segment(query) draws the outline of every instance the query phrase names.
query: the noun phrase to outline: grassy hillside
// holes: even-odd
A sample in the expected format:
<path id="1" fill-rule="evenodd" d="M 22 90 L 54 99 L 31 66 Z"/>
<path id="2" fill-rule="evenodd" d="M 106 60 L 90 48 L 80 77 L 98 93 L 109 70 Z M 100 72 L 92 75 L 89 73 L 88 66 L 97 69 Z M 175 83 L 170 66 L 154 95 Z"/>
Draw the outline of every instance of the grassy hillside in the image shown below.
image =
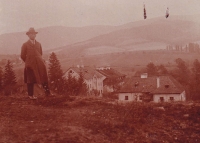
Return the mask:
<path id="1" fill-rule="evenodd" d="M 188 142 L 197 143 L 200 141 L 199 131 L 200 132 L 200 103 L 167 103 L 163 104 L 143 103 L 134 103 L 120 104 L 115 101 L 96 98 L 71 97 L 67 98 L 63 96 L 44 98 L 46 97 L 39 97 L 37 101 L 29 100 L 26 96 L 18 95 L 16 96 L 9 97 L 1 96 L 0 99 L 0 111 L 1 117 L 0 142 L 27 142 L 34 143 L 38 142 L 61 143 L 65 142 L 76 143 L 94 142 L 99 143 L 110 143 L 108 142 L 120 143 L 124 142 L 129 143 L 143 143 L 141 142 L 150 143 L 158 143 L 162 142 L 167 143 L 171 142 L 178 143 L 184 143 Z"/>

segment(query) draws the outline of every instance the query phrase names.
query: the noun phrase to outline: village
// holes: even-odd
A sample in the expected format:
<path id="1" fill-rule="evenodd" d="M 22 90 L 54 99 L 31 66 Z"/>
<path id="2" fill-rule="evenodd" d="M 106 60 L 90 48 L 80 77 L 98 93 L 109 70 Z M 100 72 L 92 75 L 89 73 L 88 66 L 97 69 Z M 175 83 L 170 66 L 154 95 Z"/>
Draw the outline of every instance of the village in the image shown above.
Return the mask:
<path id="1" fill-rule="evenodd" d="M 19 141 L 40 142 L 72 142 L 76 143 L 87 142 L 114 142 L 118 143 L 125 142 L 159 142 L 164 140 L 166 142 L 180 142 L 191 141 L 195 143 L 199 141 L 199 112 L 200 106 L 198 101 L 193 101 L 187 97 L 186 91 L 185 87 L 178 82 L 173 76 L 173 74 L 167 73 L 166 69 L 162 66 L 155 66 L 152 62 L 146 66 L 147 70 L 134 72 L 133 76 L 127 75 L 110 66 L 100 67 L 96 68 L 82 65 L 72 66 L 62 73 L 61 66 L 52 66 L 50 61 L 49 63 L 49 72 L 54 71 L 54 77 L 52 80 L 50 75 L 50 86 L 55 96 L 46 97 L 41 86 L 35 85 L 35 94 L 38 98 L 34 100 L 30 100 L 27 96 L 27 90 L 22 81 L 16 90 L 9 88 L 7 94 L 3 93 L 0 97 L 0 104 L 2 108 L 0 110 L 1 115 L 4 119 L 2 122 L 1 142 L 8 142 L 8 137 L 11 142 Z M 59 64 L 59 60 L 54 58 L 55 63 Z M 178 63 L 183 64 L 181 59 L 177 59 Z M 166 130 L 173 134 L 165 134 Z M 174 73 L 181 75 L 180 71 Z M 50 67 L 57 67 L 52 70 Z M 64 81 L 60 80 L 63 76 Z M 51 54 L 55 56 L 55 52 Z"/>
<path id="2" fill-rule="evenodd" d="M 153 102 L 157 103 L 164 102 L 175 102 L 186 101 L 186 91 L 183 85 L 180 84 L 173 76 L 168 73 L 164 73 L 150 74 L 142 72 L 136 72 L 135 75 L 128 76 L 125 74 L 120 72 L 113 68 L 109 66 L 101 67 L 93 67 L 81 65 L 78 65 L 73 67 L 68 68 L 66 71 L 61 73 L 63 77 L 56 77 L 56 73 L 51 73 L 52 79 L 50 76 L 50 87 L 53 92 L 60 94 L 65 94 L 73 96 L 74 95 L 89 96 L 102 97 L 106 96 L 108 97 L 110 96 L 122 102 L 132 101 L 145 102 Z M 66 89 L 59 88 L 58 86 L 63 86 L 64 82 L 60 84 L 59 78 L 67 79 L 70 78 L 74 78 L 77 82 L 82 75 L 82 84 L 86 85 L 85 93 L 65 92 L 66 90 L 75 90 L 78 88 L 79 84 L 72 85 L 74 81 L 69 81 L 67 86 L 71 86 L 70 88 L 66 87 L 62 87 Z M 16 93 L 26 93 L 26 89 L 23 82 L 19 80 L 15 83 L 19 85 Z M 57 58 L 55 53 L 52 53 L 56 59 L 55 60 L 59 63 L 56 63 L 60 65 L 59 61 Z M 24 63 L 20 60 L 15 64 L 21 65 Z M 35 94 L 42 94 L 42 88 L 39 92 Z M 62 71 L 61 67 L 60 69 L 53 69 L 58 71 Z M 57 66 L 49 63 L 50 66 Z M 49 76 L 51 71 L 49 70 Z M 24 78 L 20 78 L 22 80 Z"/>
<path id="3" fill-rule="evenodd" d="M 98 92 L 99 96 L 103 96 L 103 94 L 113 93 L 117 94 L 118 98 L 118 100 L 123 101 L 131 101 L 148 102 L 152 101 L 157 103 L 160 102 L 186 101 L 186 93 L 183 86 L 179 83 L 172 77 L 168 75 L 156 76 L 152 76 L 148 77 L 148 73 L 144 73 L 139 76 L 135 76 L 131 78 L 127 79 L 126 80 L 126 75 L 122 74 L 115 70 L 109 67 L 102 67 L 95 69 L 93 69 L 89 67 L 83 67 L 77 66 L 79 67 L 74 67 L 70 68 L 66 71 L 65 76 L 67 77 L 68 74 L 70 74 L 78 79 L 80 71 L 81 72 L 83 73 L 84 80 L 87 85 L 89 92 L 96 91 Z"/>
<path id="4" fill-rule="evenodd" d="M 200 1 L 194 0 L 179 0 L 175 1 L 153 0 L 149 1 L 129 0 L 60 0 L 56 1 L 36 0 L 24 0 L 12 1 L 0 0 L 0 7 L 0 134 L 0 143 L 200 143 L 200 17 Z"/>

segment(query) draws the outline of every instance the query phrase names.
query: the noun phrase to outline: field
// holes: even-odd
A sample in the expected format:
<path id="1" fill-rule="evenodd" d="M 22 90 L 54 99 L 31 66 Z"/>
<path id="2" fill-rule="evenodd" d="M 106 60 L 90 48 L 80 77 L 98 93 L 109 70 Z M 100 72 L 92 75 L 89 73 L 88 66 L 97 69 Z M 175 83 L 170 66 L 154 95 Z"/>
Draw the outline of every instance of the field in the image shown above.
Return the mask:
<path id="1" fill-rule="evenodd" d="M 200 143 L 200 103 L 186 102 L 188 103 L 167 103 L 163 104 L 145 103 L 129 103 L 123 104 L 113 100 L 109 99 L 89 97 L 68 97 L 64 96 L 48 97 L 44 97 L 40 96 L 37 100 L 30 100 L 24 95 L 15 95 L 11 96 L 0 96 L 0 142 L 5 143 L 54 143 L 88 143 L 92 142 L 101 143 L 107 143 L 111 142 L 116 143 L 162 143 L 170 143 L 174 142 L 181 143 Z"/>
<path id="2" fill-rule="evenodd" d="M 59 54 L 61 53 L 56 53 L 59 61 L 60 61 L 61 67 L 64 72 L 69 68 L 74 66 L 81 65 L 93 67 L 102 67 L 109 66 L 124 74 L 133 76 L 136 71 L 146 68 L 147 63 L 153 62 L 156 66 L 157 65 L 163 64 L 168 70 L 173 70 L 176 65 L 175 61 L 177 58 L 181 58 L 185 61 L 189 68 L 192 68 L 193 63 L 195 59 L 196 59 L 200 60 L 200 54 L 198 53 L 190 53 L 174 51 L 160 50 L 150 50 L 138 51 L 118 52 L 114 52 L 105 54 L 91 55 L 83 55 L 76 51 L 75 49 L 75 51 L 71 53 L 70 52 Z M 19 78 L 20 79 L 23 74 L 22 73 L 24 68 L 24 64 L 25 63 L 21 62 L 14 65 L 13 66 L 18 79 Z M 13 55 L 7 58 L 14 62 L 19 56 Z M 48 67 L 49 52 L 48 54 L 46 53 L 43 57 L 45 58 L 47 67 Z M 3 60 L 1 65 L 0 66 L 3 68 L 7 62 L 7 60 Z M 0 59 L 6 59 L 5 55 L 0 55 Z"/>
<path id="3" fill-rule="evenodd" d="M 58 58 L 60 61 L 62 68 L 65 70 L 72 66 L 76 66 L 82 64 L 86 66 L 96 67 L 107 66 L 125 68 L 131 68 L 140 69 L 145 67 L 148 63 L 152 62 L 156 65 L 158 65 L 162 64 L 166 67 L 168 68 L 172 68 L 176 66 L 175 59 L 179 58 L 183 59 L 191 67 L 193 63 L 195 59 L 196 59 L 200 60 L 199 55 L 199 53 L 190 53 L 174 51 L 160 50 L 145 50 L 143 51 L 133 51 L 121 52 L 117 53 L 115 52 L 106 54 L 90 55 L 79 55 L 76 51 L 76 54 L 72 54 L 68 53 L 58 54 Z"/>

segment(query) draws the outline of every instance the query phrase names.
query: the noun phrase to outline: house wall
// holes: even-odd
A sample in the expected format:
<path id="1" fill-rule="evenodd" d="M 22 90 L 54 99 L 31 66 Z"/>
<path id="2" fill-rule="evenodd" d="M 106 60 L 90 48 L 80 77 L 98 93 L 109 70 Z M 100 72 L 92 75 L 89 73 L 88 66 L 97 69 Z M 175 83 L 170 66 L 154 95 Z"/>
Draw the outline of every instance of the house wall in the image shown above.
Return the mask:
<path id="1" fill-rule="evenodd" d="M 97 78 L 95 75 L 93 78 L 86 80 L 85 81 L 88 87 L 89 91 L 95 90 L 99 91 L 101 97 L 103 93 L 103 82 L 104 78 Z"/>
<path id="2" fill-rule="evenodd" d="M 154 94 L 153 97 L 153 101 L 157 103 L 162 101 L 160 101 L 160 97 L 163 97 L 164 98 L 164 102 L 171 102 L 170 97 L 173 97 L 174 101 L 186 101 L 186 95 L 184 90 L 181 94 Z M 121 101 L 143 101 L 140 98 L 140 96 L 144 95 L 141 93 L 118 93 L 118 99 Z M 125 99 L 128 98 L 128 100 Z"/>
<path id="3" fill-rule="evenodd" d="M 186 101 L 186 92 L 184 90 L 180 95 L 181 97 L 181 101 Z"/>
<path id="4" fill-rule="evenodd" d="M 103 92 L 103 82 L 104 78 L 97 78 L 97 90 L 100 91 L 100 95 L 102 96 Z"/>
<path id="5" fill-rule="evenodd" d="M 101 97 L 103 93 L 103 79 L 104 81 L 105 77 L 99 77 L 101 78 L 96 77 L 96 76 L 95 74 L 92 78 L 91 76 L 91 79 L 84 79 L 85 84 L 86 83 L 90 93 L 92 90 L 97 90 L 100 94 Z M 79 77 L 79 73 L 76 72 L 71 69 L 70 68 L 65 74 L 66 79 L 68 76 L 68 72 L 69 74 L 70 70 L 72 70 L 72 73 L 70 73 L 73 78 L 74 76 L 77 80 Z"/>
<path id="6" fill-rule="evenodd" d="M 118 99 L 121 101 L 143 101 L 141 100 L 140 100 L 140 96 L 144 95 L 141 93 L 119 93 L 118 95 Z M 126 100 L 126 97 L 128 97 L 128 100 Z"/>
<path id="7" fill-rule="evenodd" d="M 185 101 L 186 100 L 185 96 L 185 92 L 180 93 L 182 94 L 154 94 L 153 97 L 153 101 L 159 103 L 157 102 L 161 102 L 160 97 L 163 97 L 164 98 L 164 102 L 171 102 L 170 97 L 173 97 L 174 99 L 174 101 Z"/>

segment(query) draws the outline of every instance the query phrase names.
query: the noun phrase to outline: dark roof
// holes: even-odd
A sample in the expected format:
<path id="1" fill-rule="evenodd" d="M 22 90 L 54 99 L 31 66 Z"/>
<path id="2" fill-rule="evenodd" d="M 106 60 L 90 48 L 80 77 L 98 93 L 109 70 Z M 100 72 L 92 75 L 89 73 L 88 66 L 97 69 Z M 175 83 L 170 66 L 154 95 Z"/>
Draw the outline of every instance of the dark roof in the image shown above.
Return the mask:
<path id="1" fill-rule="evenodd" d="M 124 84 L 119 92 L 122 92 L 129 93 L 129 92 L 133 93 L 148 92 L 154 94 L 165 94 L 182 93 L 184 90 L 183 86 L 172 77 L 170 76 L 163 76 L 155 77 L 157 76 L 153 76 L 151 77 L 144 78 L 138 77 L 132 77 L 126 80 L 125 80 Z M 160 82 L 160 86 L 158 88 L 157 85 L 157 79 L 158 77 Z"/>
<path id="2" fill-rule="evenodd" d="M 95 76 L 98 78 L 104 77 L 104 75 L 103 75 L 98 72 L 93 68 L 89 67 L 79 67 L 81 68 L 76 67 L 72 67 L 67 70 L 67 71 L 71 69 L 72 70 L 76 72 L 77 73 L 83 72 L 82 73 L 84 78 L 87 79 L 91 79 Z"/>
<path id="3" fill-rule="evenodd" d="M 97 71 L 105 76 L 107 77 L 105 78 L 114 78 L 123 77 L 126 75 L 122 74 L 116 70 L 112 68 L 109 69 L 104 69 L 102 70 L 98 69 Z"/>

